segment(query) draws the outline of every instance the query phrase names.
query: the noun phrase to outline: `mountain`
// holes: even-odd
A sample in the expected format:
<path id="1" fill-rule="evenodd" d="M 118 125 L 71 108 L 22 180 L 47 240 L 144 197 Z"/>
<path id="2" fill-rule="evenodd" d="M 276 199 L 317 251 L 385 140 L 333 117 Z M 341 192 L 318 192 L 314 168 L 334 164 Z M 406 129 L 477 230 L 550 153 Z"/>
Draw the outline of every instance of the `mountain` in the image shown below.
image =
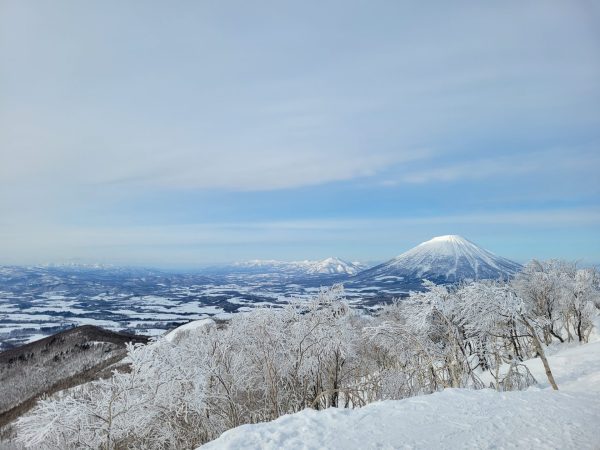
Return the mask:
<path id="1" fill-rule="evenodd" d="M 364 267 L 359 263 L 346 261 L 336 257 L 330 257 L 325 259 L 316 261 L 307 260 L 303 261 L 253 260 L 235 263 L 230 266 L 220 268 L 221 272 L 260 274 L 280 274 L 298 277 L 310 276 L 333 275 L 344 275 L 349 276 L 356 275 Z"/>
<path id="2" fill-rule="evenodd" d="M 356 275 L 363 267 L 358 263 L 348 262 L 335 257 L 331 257 L 323 260 L 311 263 L 307 272 L 311 274 L 335 274 Z"/>
<path id="3" fill-rule="evenodd" d="M 357 278 L 361 280 L 416 282 L 426 279 L 438 283 L 451 283 L 468 279 L 505 279 L 510 277 L 520 270 L 521 266 L 517 263 L 495 255 L 461 236 L 453 235 L 446 235 L 433 238 L 384 263 L 359 273 Z"/>

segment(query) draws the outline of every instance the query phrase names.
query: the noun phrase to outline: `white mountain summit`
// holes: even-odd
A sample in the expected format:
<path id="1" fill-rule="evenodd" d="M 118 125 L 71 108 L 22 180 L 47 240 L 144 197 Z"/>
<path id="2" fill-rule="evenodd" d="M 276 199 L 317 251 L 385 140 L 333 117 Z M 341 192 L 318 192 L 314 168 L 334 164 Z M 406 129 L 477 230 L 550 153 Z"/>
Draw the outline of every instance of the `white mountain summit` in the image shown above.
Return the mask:
<path id="1" fill-rule="evenodd" d="M 388 276 L 401 277 L 407 280 L 427 279 L 436 282 L 454 282 L 466 279 L 505 279 L 513 275 L 520 270 L 521 266 L 517 263 L 496 255 L 478 246 L 472 242 L 458 235 L 446 235 L 433 238 L 382 264 L 361 272 L 360 277 L 377 279 Z"/>
<path id="2" fill-rule="evenodd" d="M 321 261 L 313 262 L 308 270 L 308 273 L 315 274 L 338 274 L 355 275 L 363 268 L 360 265 L 342 260 L 336 257 L 330 257 Z"/>

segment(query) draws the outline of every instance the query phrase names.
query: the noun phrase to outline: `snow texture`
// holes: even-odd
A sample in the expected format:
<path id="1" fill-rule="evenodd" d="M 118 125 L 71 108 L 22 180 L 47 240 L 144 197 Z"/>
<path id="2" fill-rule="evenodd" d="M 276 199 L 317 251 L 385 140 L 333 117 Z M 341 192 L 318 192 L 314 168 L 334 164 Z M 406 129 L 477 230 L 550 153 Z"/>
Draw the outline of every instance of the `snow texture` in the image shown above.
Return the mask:
<path id="1" fill-rule="evenodd" d="M 538 359 L 528 361 L 527 365 L 541 384 L 526 391 L 500 392 L 492 390 L 447 389 L 442 392 L 395 401 L 377 402 L 355 410 L 332 408 L 322 411 L 308 410 L 284 416 L 272 422 L 242 426 L 228 431 L 216 440 L 204 445 L 201 449 L 348 449 L 352 448 L 371 449 L 461 449 L 468 448 L 493 449 L 600 449 L 600 341 L 587 344 L 563 346 L 549 360 L 561 390 L 552 392 L 546 383 L 542 365 Z"/>

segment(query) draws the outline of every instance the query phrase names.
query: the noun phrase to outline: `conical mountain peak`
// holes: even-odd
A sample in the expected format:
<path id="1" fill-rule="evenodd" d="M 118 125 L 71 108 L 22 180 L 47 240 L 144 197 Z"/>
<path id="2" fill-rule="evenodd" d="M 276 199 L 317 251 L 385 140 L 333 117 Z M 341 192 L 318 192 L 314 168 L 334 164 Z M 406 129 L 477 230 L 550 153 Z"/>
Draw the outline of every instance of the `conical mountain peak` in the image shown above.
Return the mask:
<path id="1" fill-rule="evenodd" d="M 513 275 L 522 268 L 519 264 L 491 253 L 459 235 L 443 235 L 431 239 L 422 243 L 387 262 L 361 273 L 361 276 L 368 276 L 377 279 L 383 277 L 396 277 L 408 281 L 427 279 L 436 282 L 455 282 L 468 279 L 505 279 Z"/>

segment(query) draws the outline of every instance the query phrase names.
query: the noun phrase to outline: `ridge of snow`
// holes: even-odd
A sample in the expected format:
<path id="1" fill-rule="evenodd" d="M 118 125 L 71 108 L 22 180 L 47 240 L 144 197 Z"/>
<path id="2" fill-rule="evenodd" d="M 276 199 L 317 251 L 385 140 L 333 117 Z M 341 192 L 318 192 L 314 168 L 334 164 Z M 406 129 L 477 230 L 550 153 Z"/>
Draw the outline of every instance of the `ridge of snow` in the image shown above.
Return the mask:
<path id="1" fill-rule="evenodd" d="M 174 329 L 169 332 L 164 336 L 166 341 L 171 342 L 175 342 L 179 340 L 184 336 L 189 333 L 199 329 L 211 327 L 216 325 L 215 321 L 209 318 L 204 319 L 196 320 L 189 322 Z"/>
<path id="2" fill-rule="evenodd" d="M 555 354 L 548 358 L 560 391 L 552 391 L 547 385 L 542 365 L 538 358 L 525 362 L 541 385 L 526 390 L 500 393 L 492 390 L 447 389 L 441 392 L 399 400 L 391 400 L 374 403 L 355 410 L 332 408 L 320 411 L 307 409 L 297 413 L 283 416 L 271 422 L 240 426 L 224 433 L 217 439 L 204 445 L 201 449 L 307 449 L 344 449 L 348 448 L 379 449 L 405 448 L 416 449 L 444 448 L 449 449 L 477 448 L 484 449 L 512 448 L 523 449 L 570 449 L 599 448 L 598 423 L 600 419 L 600 341 L 582 345 L 574 344 L 561 346 Z"/>

